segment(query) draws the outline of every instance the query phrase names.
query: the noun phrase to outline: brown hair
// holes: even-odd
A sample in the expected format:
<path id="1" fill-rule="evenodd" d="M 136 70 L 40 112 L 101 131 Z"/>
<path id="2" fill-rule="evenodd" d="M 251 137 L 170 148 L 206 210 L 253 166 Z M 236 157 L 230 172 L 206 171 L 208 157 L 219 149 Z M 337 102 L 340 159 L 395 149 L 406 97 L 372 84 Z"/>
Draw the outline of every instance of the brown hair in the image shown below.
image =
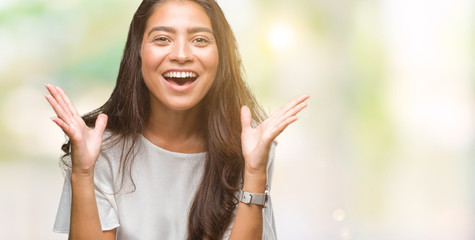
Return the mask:
<path id="1" fill-rule="evenodd" d="M 215 0 L 189 0 L 200 4 L 210 19 L 215 37 L 220 60 L 215 81 L 207 94 L 201 103 L 203 111 L 203 120 L 208 123 L 205 128 L 206 156 L 203 176 L 194 198 L 188 218 L 188 239 L 220 239 L 231 222 L 237 200 L 234 194 L 238 190 L 238 186 L 244 170 L 244 160 L 242 154 L 240 134 L 241 136 L 240 109 L 242 105 L 246 105 L 250 108 L 254 120 L 259 124 L 265 116 L 242 77 L 242 66 L 234 35 L 222 11 Z M 134 160 L 134 149 L 138 139 L 149 116 L 150 106 L 149 92 L 144 82 L 141 70 L 141 63 L 140 50 L 147 21 L 155 9 L 157 5 L 168 0 L 143 0 L 132 19 L 115 87 L 108 101 L 101 107 L 83 116 L 86 125 L 93 126 L 97 117 L 101 112 L 109 116 L 107 130 L 120 140 L 131 139 L 131 146 L 123 145 L 119 171 L 122 173 L 121 188 L 127 175 L 131 179 L 131 167 Z M 64 152 L 63 163 L 66 163 L 64 157 L 70 154 L 69 149 L 70 141 L 61 146 Z"/>

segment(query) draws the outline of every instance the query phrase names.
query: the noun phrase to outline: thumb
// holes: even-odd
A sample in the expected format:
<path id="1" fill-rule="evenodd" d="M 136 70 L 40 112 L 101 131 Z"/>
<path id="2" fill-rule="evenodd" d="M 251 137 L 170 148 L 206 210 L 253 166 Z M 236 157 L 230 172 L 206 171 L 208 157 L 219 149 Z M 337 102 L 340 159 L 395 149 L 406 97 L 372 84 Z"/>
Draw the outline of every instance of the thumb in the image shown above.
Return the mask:
<path id="1" fill-rule="evenodd" d="M 246 106 L 242 106 L 241 111 L 241 118 L 242 130 L 244 131 L 246 129 L 251 127 L 251 114 L 250 109 Z"/>
<path id="2" fill-rule="evenodd" d="M 95 125 L 95 129 L 93 129 L 102 135 L 107 125 L 108 117 L 106 114 L 99 114 L 96 120 Z"/>

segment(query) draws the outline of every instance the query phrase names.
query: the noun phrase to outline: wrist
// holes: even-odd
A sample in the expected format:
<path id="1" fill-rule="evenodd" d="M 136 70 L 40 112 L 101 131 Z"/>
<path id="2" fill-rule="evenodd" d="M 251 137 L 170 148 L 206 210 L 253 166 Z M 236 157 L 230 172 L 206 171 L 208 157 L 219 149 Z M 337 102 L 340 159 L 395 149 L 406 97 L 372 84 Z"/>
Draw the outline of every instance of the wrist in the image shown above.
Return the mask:
<path id="1" fill-rule="evenodd" d="M 245 157 L 245 171 L 255 175 L 260 174 L 266 174 L 267 169 L 268 155 L 266 154 L 263 156 L 257 157 L 253 157 L 249 156 Z"/>
<path id="2" fill-rule="evenodd" d="M 267 186 L 264 193 L 255 193 L 247 192 L 241 189 L 239 192 L 238 196 L 238 200 L 243 203 L 246 204 L 253 204 L 266 208 L 268 204 L 269 196 L 269 190 Z"/>
<path id="3" fill-rule="evenodd" d="M 267 175 L 265 171 L 263 172 L 250 172 L 245 170 L 244 173 L 243 190 L 248 192 L 259 193 L 264 193 L 267 183 Z"/>
<path id="4" fill-rule="evenodd" d="M 94 171 L 76 171 L 75 172 L 74 167 L 71 172 L 71 181 L 89 181 L 94 179 Z"/>
<path id="5" fill-rule="evenodd" d="M 72 161 L 71 174 L 73 174 L 79 177 L 85 177 L 90 178 L 88 177 L 93 177 L 94 173 L 94 165 L 90 165 L 80 164 L 73 162 L 78 158 L 73 158 L 72 156 Z"/>
<path id="6" fill-rule="evenodd" d="M 260 164 L 263 166 L 256 166 L 246 163 L 245 165 L 244 172 L 250 175 L 266 175 L 267 173 L 267 168 L 266 170 L 267 164 L 267 163 Z"/>

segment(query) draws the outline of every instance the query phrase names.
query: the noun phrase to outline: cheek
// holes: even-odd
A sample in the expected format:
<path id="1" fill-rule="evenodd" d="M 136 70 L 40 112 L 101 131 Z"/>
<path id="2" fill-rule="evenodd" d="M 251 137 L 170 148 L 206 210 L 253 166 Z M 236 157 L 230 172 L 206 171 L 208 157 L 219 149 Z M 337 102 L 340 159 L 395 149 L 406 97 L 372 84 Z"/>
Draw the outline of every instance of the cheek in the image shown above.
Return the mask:
<path id="1" fill-rule="evenodd" d="M 156 69 L 155 68 L 159 65 L 163 58 L 163 54 L 152 47 L 144 47 L 141 52 L 142 62 L 142 70 L 150 70 L 150 68 Z"/>
<path id="2" fill-rule="evenodd" d="M 215 74 L 217 70 L 219 63 L 219 55 L 217 49 L 216 49 L 213 51 L 209 52 L 205 59 L 206 63 L 205 63 L 208 69 L 211 70 L 212 70 L 213 74 Z"/>

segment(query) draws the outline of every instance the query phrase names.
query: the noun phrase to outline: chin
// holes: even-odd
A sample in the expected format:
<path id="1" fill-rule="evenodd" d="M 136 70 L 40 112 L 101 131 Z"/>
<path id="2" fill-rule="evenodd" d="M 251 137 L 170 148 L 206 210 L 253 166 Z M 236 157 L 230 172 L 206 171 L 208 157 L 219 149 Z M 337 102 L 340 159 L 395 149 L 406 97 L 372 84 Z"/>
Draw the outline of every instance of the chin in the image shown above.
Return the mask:
<path id="1" fill-rule="evenodd" d="M 178 111 L 185 111 L 190 110 L 198 106 L 199 105 L 199 101 L 185 101 L 171 100 L 164 104 L 168 109 Z"/>

